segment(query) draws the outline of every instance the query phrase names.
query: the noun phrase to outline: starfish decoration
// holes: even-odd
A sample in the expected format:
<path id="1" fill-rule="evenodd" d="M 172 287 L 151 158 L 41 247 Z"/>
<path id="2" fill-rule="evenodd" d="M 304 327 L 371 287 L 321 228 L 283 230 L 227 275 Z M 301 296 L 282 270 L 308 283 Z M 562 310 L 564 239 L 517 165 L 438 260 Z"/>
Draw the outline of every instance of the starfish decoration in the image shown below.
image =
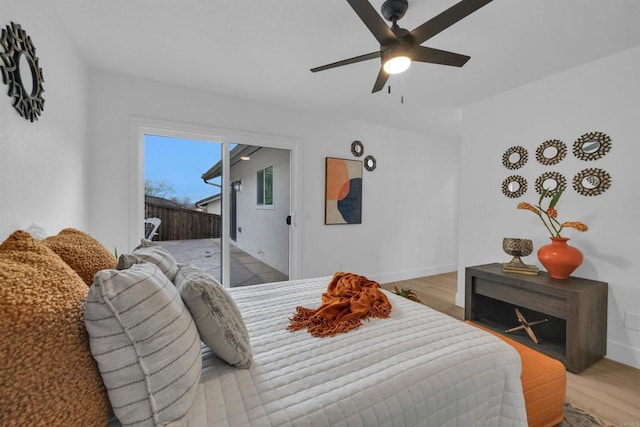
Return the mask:
<path id="1" fill-rule="evenodd" d="M 522 314 L 516 307 L 515 310 L 516 316 L 521 325 L 506 330 L 505 332 L 509 333 L 524 329 L 527 333 L 534 343 L 538 344 L 538 340 L 536 336 L 531 327 L 538 324 L 543 323 L 548 321 L 550 319 L 545 319 L 533 322 L 527 322 L 526 318 Z"/>

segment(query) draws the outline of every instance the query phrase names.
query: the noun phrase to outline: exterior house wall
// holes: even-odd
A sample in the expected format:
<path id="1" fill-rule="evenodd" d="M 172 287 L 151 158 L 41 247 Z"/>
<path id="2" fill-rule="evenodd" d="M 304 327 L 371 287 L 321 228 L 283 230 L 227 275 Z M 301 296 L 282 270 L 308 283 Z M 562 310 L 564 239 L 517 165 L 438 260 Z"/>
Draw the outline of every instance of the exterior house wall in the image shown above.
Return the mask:
<path id="1" fill-rule="evenodd" d="M 221 202 L 222 201 L 218 200 L 207 205 L 207 212 L 216 214 L 221 215 L 222 208 L 221 206 Z"/>
<path id="2" fill-rule="evenodd" d="M 608 282 L 608 336 L 607 357 L 640 369 L 640 331 L 625 326 L 625 321 L 640 315 L 640 288 L 637 283 L 640 276 L 640 252 L 636 244 L 640 236 L 637 226 L 640 203 L 640 177 L 636 161 L 640 156 L 638 137 L 640 133 L 640 73 L 640 48 L 635 48 L 522 87 L 463 108 L 461 161 L 458 278 L 457 304 L 464 305 L 464 268 L 470 265 L 508 261 L 509 257 L 501 249 L 502 237 L 521 237 L 533 239 L 534 251 L 548 242 L 548 234 L 536 216 L 515 208 L 519 201 L 537 202 L 538 197 L 533 187 L 536 177 L 550 169 L 563 173 L 568 181 L 568 187 L 557 206 L 560 221 L 582 221 L 591 228 L 584 233 L 569 229 L 564 235 L 571 238 L 570 244 L 579 248 L 584 254 L 584 263 L 574 272 L 575 276 Z M 586 132 L 602 131 L 612 138 L 612 150 L 602 159 L 589 162 L 577 160 L 572 153 L 573 142 Z M 593 197 L 582 196 L 573 190 L 571 180 L 577 172 L 590 166 L 605 169 L 612 177 L 611 187 L 603 194 Z M 535 158 L 536 147 L 548 139 L 561 139 L 569 147 L 566 159 L 553 167 L 540 165 Z M 522 169 L 512 172 L 501 165 L 501 155 L 513 145 L 521 145 L 529 150 L 529 160 Z M 521 174 L 529 181 L 529 189 L 521 199 L 506 198 L 500 190 L 502 181 L 511 174 Z M 541 266 L 533 254 L 523 260 Z"/>
<path id="3" fill-rule="evenodd" d="M 0 104 L 0 242 L 17 229 L 28 227 L 32 222 L 39 223 L 51 236 L 63 228 L 72 227 L 88 231 L 88 177 L 91 166 L 88 162 L 88 66 L 75 50 L 62 30 L 47 16 L 21 1 L 2 0 L 0 4 L 0 14 L 3 28 L 12 21 L 20 24 L 32 39 L 44 78 L 44 109 L 38 120 L 31 122 L 20 116 L 13 106 L 13 98 L 7 96 L 7 86 L 1 83 Z"/>
<path id="4" fill-rule="evenodd" d="M 289 227 L 285 221 L 290 212 L 290 155 L 288 150 L 263 148 L 252 154 L 250 161 L 241 161 L 230 168 L 231 181 L 241 180 L 241 191 L 236 193 L 237 201 L 237 224 L 236 245 L 249 254 L 285 274 L 289 275 Z M 257 171 L 273 165 L 273 207 L 257 206 Z"/>
<path id="5" fill-rule="evenodd" d="M 205 212 L 214 214 L 221 215 L 221 201 L 222 200 L 218 199 L 205 204 L 202 204 L 201 206 Z"/>

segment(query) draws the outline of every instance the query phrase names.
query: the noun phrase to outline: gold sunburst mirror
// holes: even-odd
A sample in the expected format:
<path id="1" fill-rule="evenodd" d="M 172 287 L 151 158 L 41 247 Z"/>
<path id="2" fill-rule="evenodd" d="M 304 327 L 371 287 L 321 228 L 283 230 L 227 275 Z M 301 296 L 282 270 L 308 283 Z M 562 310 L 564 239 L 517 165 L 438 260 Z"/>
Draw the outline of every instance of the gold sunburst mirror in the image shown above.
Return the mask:
<path id="1" fill-rule="evenodd" d="M 38 116 L 42 113 L 44 105 L 43 92 L 43 78 L 36 51 L 31 39 L 18 23 L 12 23 L 2 30 L 0 37 L 0 69 L 2 73 L 3 82 L 8 85 L 8 95 L 14 98 L 14 107 L 22 117 L 32 122 L 38 120 Z"/>
<path id="2" fill-rule="evenodd" d="M 555 139 L 551 140 L 548 140 L 543 143 L 537 148 L 536 153 L 536 158 L 538 162 L 544 165 L 553 165 L 558 163 L 563 160 L 566 155 L 567 151 L 567 147 L 562 141 Z"/>
<path id="3" fill-rule="evenodd" d="M 519 146 L 513 146 L 508 149 L 503 153 L 502 160 L 503 165 L 508 169 L 512 170 L 521 168 L 527 162 L 528 158 L 528 153 L 525 147 Z"/>
<path id="4" fill-rule="evenodd" d="M 502 183 L 502 191 L 504 195 L 510 198 L 519 198 L 527 191 L 528 187 L 527 182 L 525 178 L 519 175 L 512 175 L 504 179 Z"/>
<path id="5" fill-rule="evenodd" d="M 573 149 L 573 153 L 579 160 L 590 161 L 599 159 L 606 155 L 611 150 L 611 139 L 607 134 L 600 132 L 590 132 L 583 135 L 574 142 Z"/>
<path id="6" fill-rule="evenodd" d="M 611 176 L 605 170 L 597 168 L 587 168 L 576 174 L 573 179 L 573 187 L 575 191 L 584 196 L 594 196 L 599 195 L 606 191 L 611 185 Z"/>
<path id="7" fill-rule="evenodd" d="M 551 197 L 557 193 L 565 190 L 567 185 L 567 181 L 564 176 L 557 172 L 545 172 L 536 179 L 535 185 L 535 189 L 538 194 L 542 195 L 546 189 L 545 197 Z"/>

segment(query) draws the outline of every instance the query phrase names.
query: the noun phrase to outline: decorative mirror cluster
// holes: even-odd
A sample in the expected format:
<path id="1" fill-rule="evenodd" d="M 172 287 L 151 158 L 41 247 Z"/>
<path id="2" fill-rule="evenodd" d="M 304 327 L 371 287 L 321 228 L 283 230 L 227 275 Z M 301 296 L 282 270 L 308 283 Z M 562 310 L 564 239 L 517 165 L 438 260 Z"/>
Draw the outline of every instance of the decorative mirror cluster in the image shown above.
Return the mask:
<path id="1" fill-rule="evenodd" d="M 575 175 L 573 179 L 573 187 L 576 192 L 585 196 L 593 196 L 601 194 L 609 188 L 611 184 L 611 176 L 605 171 L 598 168 L 587 168 Z"/>
<path id="2" fill-rule="evenodd" d="M 506 150 L 502 157 L 502 162 L 505 167 L 512 170 L 518 169 L 522 167 L 527 162 L 528 158 L 528 152 L 524 147 L 520 146 L 514 146 Z"/>
<path id="3" fill-rule="evenodd" d="M 511 175 L 505 179 L 502 183 L 502 191 L 505 196 L 512 198 L 517 198 L 522 196 L 526 192 L 528 187 L 527 182 L 525 178 L 519 175 Z"/>
<path id="4" fill-rule="evenodd" d="M 356 157 L 361 157 L 364 153 L 364 146 L 362 142 L 358 140 L 354 140 L 351 144 L 351 153 Z M 372 171 L 376 169 L 376 158 L 372 155 L 367 155 L 364 159 L 364 166 L 367 171 Z"/>
<path id="5" fill-rule="evenodd" d="M 572 152 L 577 159 L 585 161 L 597 160 L 605 156 L 611 149 L 612 144 L 611 139 L 608 135 L 602 132 L 590 132 L 584 134 L 574 142 Z M 573 187 L 576 192 L 585 196 L 594 196 L 604 193 L 611 185 L 611 176 L 605 170 L 597 168 L 589 168 L 581 171 L 573 177 Z M 536 159 L 540 164 L 548 166 L 555 165 L 561 162 L 567 156 L 567 145 L 559 139 L 550 139 L 539 145 L 536 150 Z M 565 191 L 567 186 L 567 179 L 559 172 L 545 172 L 538 177 L 535 182 L 535 191 L 541 195 L 546 189 L 546 197 L 551 197 L 561 191 Z M 528 155 L 527 149 L 521 146 L 512 146 L 503 153 L 502 162 L 507 169 L 520 169 L 526 164 Z M 519 175 L 513 175 L 506 178 L 502 184 L 502 191 L 507 197 L 515 198 L 521 197 L 527 190 L 527 182 L 525 178 Z"/>
<path id="6" fill-rule="evenodd" d="M 567 151 L 567 147 L 562 141 L 555 139 L 551 140 L 548 140 L 543 143 L 537 148 L 536 153 L 536 158 L 538 162 L 544 165 L 554 165 L 558 163 L 564 159 L 566 155 Z"/>
<path id="7" fill-rule="evenodd" d="M 356 157 L 360 157 L 363 155 L 364 151 L 364 147 L 361 141 L 356 140 L 352 142 L 351 147 L 351 153 Z"/>
<path id="8" fill-rule="evenodd" d="M 0 68 L 2 72 L 3 82 L 9 86 L 8 95 L 14 98 L 14 106 L 21 116 L 33 123 L 43 111 L 44 101 L 41 94 L 44 92 L 42 70 L 39 66 L 35 47 L 29 37 L 19 24 L 12 22 L 2 32 L 0 38 Z"/>
<path id="9" fill-rule="evenodd" d="M 606 155 L 611 150 L 611 138 L 607 135 L 601 132 L 591 132 L 583 135 L 574 142 L 573 149 L 573 153 L 579 160 L 590 161 L 599 159 Z"/>
<path id="10" fill-rule="evenodd" d="M 376 166 L 376 160 L 374 156 L 370 155 L 369 155 L 365 157 L 364 162 L 364 166 L 367 171 L 371 171 L 375 170 Z"/>
<path id="11" fill-rule="evenodd" d="M 557 193 L 565 190 L 567 185 L 567 181 L 564 176 L 557 172 L 545 172 L 536 179 L 535 185 L 535 189 L 538 194 L 542 195 L 543 191 L 546 190 L 546 197 L 551 197 Z"/>

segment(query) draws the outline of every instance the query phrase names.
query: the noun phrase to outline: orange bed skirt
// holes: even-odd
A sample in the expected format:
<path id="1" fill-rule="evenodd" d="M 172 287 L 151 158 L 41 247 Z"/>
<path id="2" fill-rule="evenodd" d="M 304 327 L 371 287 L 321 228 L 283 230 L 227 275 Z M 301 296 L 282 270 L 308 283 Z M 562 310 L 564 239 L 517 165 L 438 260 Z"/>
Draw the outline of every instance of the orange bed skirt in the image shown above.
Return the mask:
<path id="1" fill-rule="evenodd" d="M 521 378 L 529 427 L 539 427 L 556 426 L 562 422 L 566 390 L 566 371 L 564 365 L 559 361 L 536 351 L 503 335 L 490 330 L 472 322 L 466 321 L 470 324 L 493 334 L 514 347 L 521 356 L 522 366 Z"/>

